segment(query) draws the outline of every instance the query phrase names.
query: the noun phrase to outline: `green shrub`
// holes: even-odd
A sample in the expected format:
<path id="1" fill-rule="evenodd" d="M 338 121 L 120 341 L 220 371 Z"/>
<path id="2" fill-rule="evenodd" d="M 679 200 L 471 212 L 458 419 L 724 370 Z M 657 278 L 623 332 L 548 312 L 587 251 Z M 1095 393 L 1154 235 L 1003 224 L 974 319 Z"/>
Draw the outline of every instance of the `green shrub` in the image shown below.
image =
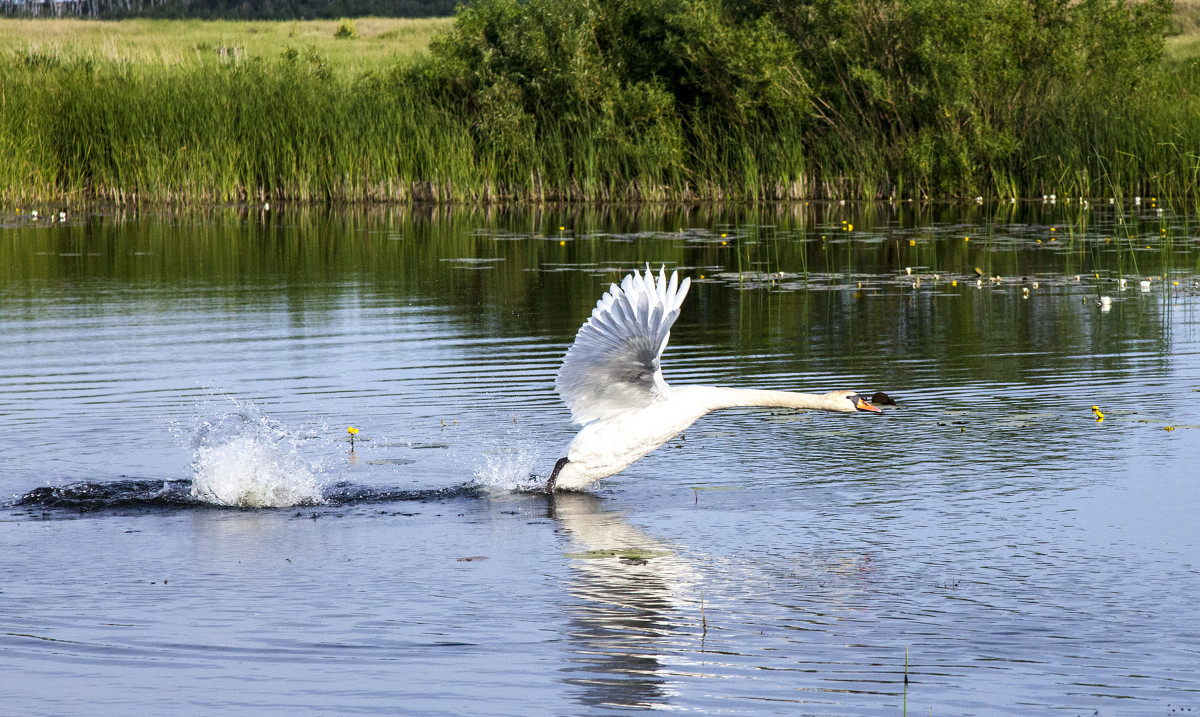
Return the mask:
<path id="1" fill-rule="evenodd" d="M 821 173 L 816 184 L 871 171 L 878 192 L 893 192 L 902 185 L 917 193 L 969 193 L 990 182 L 1011 186 L 1044 128 L 1100 109 L 1109 99 L 1138 90 L 1158 65 L 1171 11 L 1170 0 L 1150 0 L 1129 5 L 1123 0 L 762 0 L 752 3 L 717 0 L 478 0 L 460 11 L 454 29 L 432 45 L 433 59 L 454 94 L 470 111 L 482 140 L 510 157 L 529 151 L 545 128 L 586 118 L 600 128 L 626 119 L 654 129 L 639 136 L 682 148 L 686 181 L 705 181 L 704 171 L 745 176 L 747 160 L 760 169 L 771 161 L 756 149 L 810 157 L 804 171 Z M 802 171 L 796 165 L 773 168 L 774 181 L 784 181 Z M 737 153 L 719 150 L 735 134 L 743 144 Z M 777 137 L 749 148 L 744 143 L 757 134 Z M 634 95 L 644 100 L 624 106 Z"/>
<path id="2" fill-rule="evenodd" d="M 340 39 L 354 39 L 358 37 L 353 20 L 348 18 L 342 18 L 337 28 L 334 33 L 334 37 Z"/>

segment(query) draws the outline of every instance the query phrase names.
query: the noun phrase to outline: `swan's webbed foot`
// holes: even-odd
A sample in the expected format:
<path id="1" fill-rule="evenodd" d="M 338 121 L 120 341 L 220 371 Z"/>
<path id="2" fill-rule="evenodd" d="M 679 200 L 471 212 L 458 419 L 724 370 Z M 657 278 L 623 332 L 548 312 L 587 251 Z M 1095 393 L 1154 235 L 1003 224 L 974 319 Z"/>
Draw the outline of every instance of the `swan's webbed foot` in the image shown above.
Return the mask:
<path id="1" fill-rule="evenodd" d="M 569 462 L 568 457 L 563 457 L 557 461 L 545 487 L 545 492 L 549 494 L 554 493 L 558 476 L 563 467 Z"/>

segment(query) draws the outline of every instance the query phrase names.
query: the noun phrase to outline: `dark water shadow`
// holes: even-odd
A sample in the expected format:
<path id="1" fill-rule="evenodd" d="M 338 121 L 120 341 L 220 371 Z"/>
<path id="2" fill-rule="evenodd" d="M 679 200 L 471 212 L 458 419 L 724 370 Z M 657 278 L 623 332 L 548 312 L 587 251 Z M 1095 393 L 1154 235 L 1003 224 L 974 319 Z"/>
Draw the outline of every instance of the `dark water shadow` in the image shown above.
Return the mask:
<path id="1" fill-rule="evenodd" d="M 244 511 L 287 510 L 299 507 L 335 507 L 402 502 L 416 502 L 427 503 L 447 500 L 481 498 L 488 492 L 476 484 L 468 483 L 444 488 L 404 489 L 364 486 L 346 482 L 333 483 L 323 491 L 322 501 L 269 508 L 218 505 L 191 495 L 192 481 L 185 479 L 156 479 L 124 478 L 110 481 L 82 481 L 59 486 L 45 486 L 33 489 L 12 501 L 0 504 L 0 508 L 16 510 L 18 514 L 31 514 L 41 511 L 43 518 L 66 517 L 83 513 L 144 513 L 195 510 L 225 510 Z"/>

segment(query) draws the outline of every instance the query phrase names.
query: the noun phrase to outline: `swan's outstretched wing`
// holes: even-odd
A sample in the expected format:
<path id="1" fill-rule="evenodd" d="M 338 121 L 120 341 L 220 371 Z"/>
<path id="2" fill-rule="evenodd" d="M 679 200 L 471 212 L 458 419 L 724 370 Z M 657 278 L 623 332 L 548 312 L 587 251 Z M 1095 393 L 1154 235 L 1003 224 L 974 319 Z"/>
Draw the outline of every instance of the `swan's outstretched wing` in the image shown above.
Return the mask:
<path id="1" fill-rule="evenodd" d="M 587 322 L 580 328 L 557 376 L 556 389 L 571 410 L 573 422 L 581 424 L 648 405 L 661 398 L 667 388 L 660 369 L 660 359 L 669 339 L 669 332 L 679 313 L 679 308 L 690 286 L 690 278 L 678 281 L 677 272 L 673 272 L 668 283 L 663 268 L 656 281 L 648 266 L 645 276 L 636 271 L 625 277 L 620 286 L 613 284 L 598 302 Z"/>

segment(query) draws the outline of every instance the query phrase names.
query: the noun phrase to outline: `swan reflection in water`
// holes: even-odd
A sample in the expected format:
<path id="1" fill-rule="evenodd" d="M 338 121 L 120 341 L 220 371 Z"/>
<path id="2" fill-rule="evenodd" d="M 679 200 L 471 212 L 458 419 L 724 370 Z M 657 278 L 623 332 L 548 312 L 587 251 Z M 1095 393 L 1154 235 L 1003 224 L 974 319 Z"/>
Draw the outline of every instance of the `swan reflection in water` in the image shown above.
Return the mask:
<path id="1" fill-rule="evenodd" d="M 563 681 L 580 689 L 578 700 L 588 707 L 678 708 L 697 705 L 696 680 L 762 669 L 790 671 L 803 701 L 836 703 L 846 692 L 895 697 L 899 692 L 889 667 L 876 674 L 868 671 L 851 678 L 836 669 L 824 674 L 811 673 L 814 650 L 846 650 L 846 621 L 868 609 L 874 570 L 869 555 L 858 551 L 803 550 L 726 560 L 681 550 L 634 527 L 618 512 L 604 508 L 604 500 L 588 493 L 559 493 L 547 496 L 549 515 L 571 540 L 564 552 L 572 572 L 567 589 L 573 599 L 567 602 L 569 656 L 562 670 Z M 724 680 L 716 689 L 726 700 L 759 700 L 752 680 Z M 773 625 L 764 637 L 756 637 L 767 624 Z M 760 600 L 753 596 L 787 596 Z M 708 606 L 706 626 L 702 603 Z"/>
<path id="2" fill-rule="evenodd" d="M 589 706 L 661 707 L 669 703 L 673 691 L 664 672 L 665 655 L 698 651 L 704 638 L 700 615 L 699 580 L 687 561 L 676 554 L 667 543 L 652 538 L 626 522 L 619 513 L 602 509 L 602 500 L 588 493 L 564 493 L 548 496 L 548 512 L 572 539 L 573 545 L 567 555 L 575 574 L 568 589 L 577 600 L 569 604 L 571 656 L 564 681 L 583 689 L 579 700 Z"/>

